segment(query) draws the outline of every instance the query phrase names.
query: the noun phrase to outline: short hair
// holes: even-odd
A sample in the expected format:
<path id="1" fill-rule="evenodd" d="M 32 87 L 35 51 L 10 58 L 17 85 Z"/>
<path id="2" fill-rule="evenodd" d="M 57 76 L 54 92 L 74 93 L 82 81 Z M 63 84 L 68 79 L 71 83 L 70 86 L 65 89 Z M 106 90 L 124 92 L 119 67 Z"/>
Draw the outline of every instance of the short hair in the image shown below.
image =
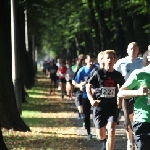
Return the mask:
<path id="1" fill-rule="evenodd" d="M 116 52 L 113 50 L 105 50 L 103 54 L 103 56 L 107 54 L 113 55 L 116 60 L 117 57 Z"/>
<path id="2" fill-rule="evenodd" d="M 150 64 L 150 62 L 148 60 L 147 56 L 150 56 L 150 51 L 146 50 L 148 51 L 145 51 L 144 55 L 143 53 L 143 65 L 146 66 Z"/>
<path id="3" fill-rule="evenodd" d="M 87 59 L 88 57 L 92 58 L 96 58 L 95 57 L 92 53 L 88 53 L 85 58 Z"/>
<path id="4" fill-rule="evenodd" d="M 132 42 L 128 44 L 127 49 L 129 46 L 129 45 L 133 44 L 131 45 L 136 46 L 139 48 L 138 44 L 136 42 Z"/>
<path id="5" fill-rule="evenodd" d="M 62 63 L 62 64 L 66 64 L 66 62 L 63 58 Z"/>
<path id="6" fill-rule="evenodd" d="M 84 59 L 84 54 L 80 54 L 79 56 L 78 54 L 78 59 Z"/>
<path id="7" fill-rule="evenodd" d="M 104 55 L 104 51 L 100 51 L 97 56 L 98 57 L 102 55 Z"/>

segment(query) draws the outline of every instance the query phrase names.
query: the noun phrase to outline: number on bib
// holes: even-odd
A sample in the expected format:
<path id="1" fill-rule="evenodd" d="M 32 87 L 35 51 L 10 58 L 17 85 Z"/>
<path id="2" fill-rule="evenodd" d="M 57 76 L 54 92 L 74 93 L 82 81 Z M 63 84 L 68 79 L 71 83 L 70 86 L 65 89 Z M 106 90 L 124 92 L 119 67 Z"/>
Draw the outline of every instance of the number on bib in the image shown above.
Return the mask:
<path id="1" fill-rule="evenodd" d="M 115 97 L 115 87 L 102 87 L 101 90 L 102 88 L 101 93 L 101 97 L 110 98 L 111 98 Z"/>

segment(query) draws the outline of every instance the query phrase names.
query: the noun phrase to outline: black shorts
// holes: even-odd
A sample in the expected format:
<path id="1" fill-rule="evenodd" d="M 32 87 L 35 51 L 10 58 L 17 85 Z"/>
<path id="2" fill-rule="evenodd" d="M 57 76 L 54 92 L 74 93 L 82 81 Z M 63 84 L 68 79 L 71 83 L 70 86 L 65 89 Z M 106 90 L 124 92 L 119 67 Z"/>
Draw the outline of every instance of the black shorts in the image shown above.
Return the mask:
<path id="1" fill-rule="evenodd" d="M 50 79 L 55 82 L 57 81 L 57 76 L 50 76 Z"/>
<path id="2" fill-rule="evenodd" d="M 95 125 L 96 128 L 99 129 L 102 127 L 106 126 L 108 122 L 118 122 L 119 112 L 118 113 L 117 103 L 113 103 L 109 104 L 105 106 L 99 106 L 93 107 L 93 121 Z"/>
<path id="3" fill-rule="evenodd" d="M 82 105 L 83 104 L 82 101 L 82 91 L 78 90 L 76 90 L 75 94 L 74 92 L 75 100 L 75 104 L 77 107 Z"/>
<path id="4" fill-rule="evenodd" d="M 42 73 L 46 73 L 46 69 L 41 70 L 44 72 Z"/>
<path id="5" fill-rule="evenodd" d="M 68 83 L 72 84 L 72 80 L 68 80 L 65 82 L 70 82 Z"/>
<path id="6" fill-rule="evenodd" d="M 144 122 L 139 122 L 135 121 L 132 123 L 133 131 L 133 137 L 136 145 L 138 149 L 139 150 L 149 150 L 150 148 L 150 123 Z"/>
<path id="7" fill-rule="evenodd" d="M 129 98 L 131 99 L 124 99 L 128 101 L 129 101 L 129 115 L 133 113 L 134 107 L 134 98 Z"/>
<path id="8" fill-rule="evenodd" d="M 61 78 L 60 77 L 59 82 L 66 83 L 66 79 L 65 78 Z"/>

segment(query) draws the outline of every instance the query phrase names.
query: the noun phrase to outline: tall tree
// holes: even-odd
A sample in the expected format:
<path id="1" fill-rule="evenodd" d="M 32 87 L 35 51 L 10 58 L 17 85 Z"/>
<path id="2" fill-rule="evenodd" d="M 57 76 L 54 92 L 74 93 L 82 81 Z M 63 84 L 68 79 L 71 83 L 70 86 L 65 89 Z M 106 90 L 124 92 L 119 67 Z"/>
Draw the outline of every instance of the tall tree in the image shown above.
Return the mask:
<path id="1" fill-rule="evenodd" d="M 0 79 L 0 122 L 2 126 L 9 129 L 12 128 L 15 130 L 22 131 L 30 131 L 29 127 L 26 125 L 20 116 L 17 106 L 14 91 L 14 87 L 12 81 L 11 64 L 11 45 L 10 18 L 10 9 L 9 0 L 3 0 L 1 1 L 0 2 L 0 23 L 1 21 L 0 28 L 0 35 L 4 38 L 0 38 L 0 44 L 1 50 L 0 48 L 1 53 L 0 58 L 0 69 L 1 67 Z"/>

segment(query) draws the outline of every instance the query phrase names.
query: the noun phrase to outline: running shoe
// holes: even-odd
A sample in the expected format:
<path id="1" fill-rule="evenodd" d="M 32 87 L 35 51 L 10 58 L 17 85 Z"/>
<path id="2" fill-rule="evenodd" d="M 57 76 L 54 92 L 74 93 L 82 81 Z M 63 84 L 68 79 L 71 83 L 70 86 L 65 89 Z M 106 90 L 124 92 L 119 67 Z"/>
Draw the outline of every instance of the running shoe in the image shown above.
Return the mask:
<path id="1" fill-rule="evenodd" d="M 80 114 L 79 112 L 78 114 L 78 119 L 80 120 L 81 119 Z"/>
<path id="2" fill-rule="evenodd" d="M 127 143 L 127 150 L 133 150 L 133 144 L 128 142 Z"/>
<path id="3" fill-rule="evenodd" d="M 85 115 L 82 113 L 80 113 L 80 118 L 83 119 L 85 118 Z"/>
<path id="4" fill-rule="evenodd" d="M 91 140 L 92 138 L 92 134 L 88 134 L 88 140 Z"/>
<path id="5" fill-rule="evenodd" d="M 86 129 L 85 122 L 83 122 L 83 124 L 82 128 L 85 129 Z"/>

